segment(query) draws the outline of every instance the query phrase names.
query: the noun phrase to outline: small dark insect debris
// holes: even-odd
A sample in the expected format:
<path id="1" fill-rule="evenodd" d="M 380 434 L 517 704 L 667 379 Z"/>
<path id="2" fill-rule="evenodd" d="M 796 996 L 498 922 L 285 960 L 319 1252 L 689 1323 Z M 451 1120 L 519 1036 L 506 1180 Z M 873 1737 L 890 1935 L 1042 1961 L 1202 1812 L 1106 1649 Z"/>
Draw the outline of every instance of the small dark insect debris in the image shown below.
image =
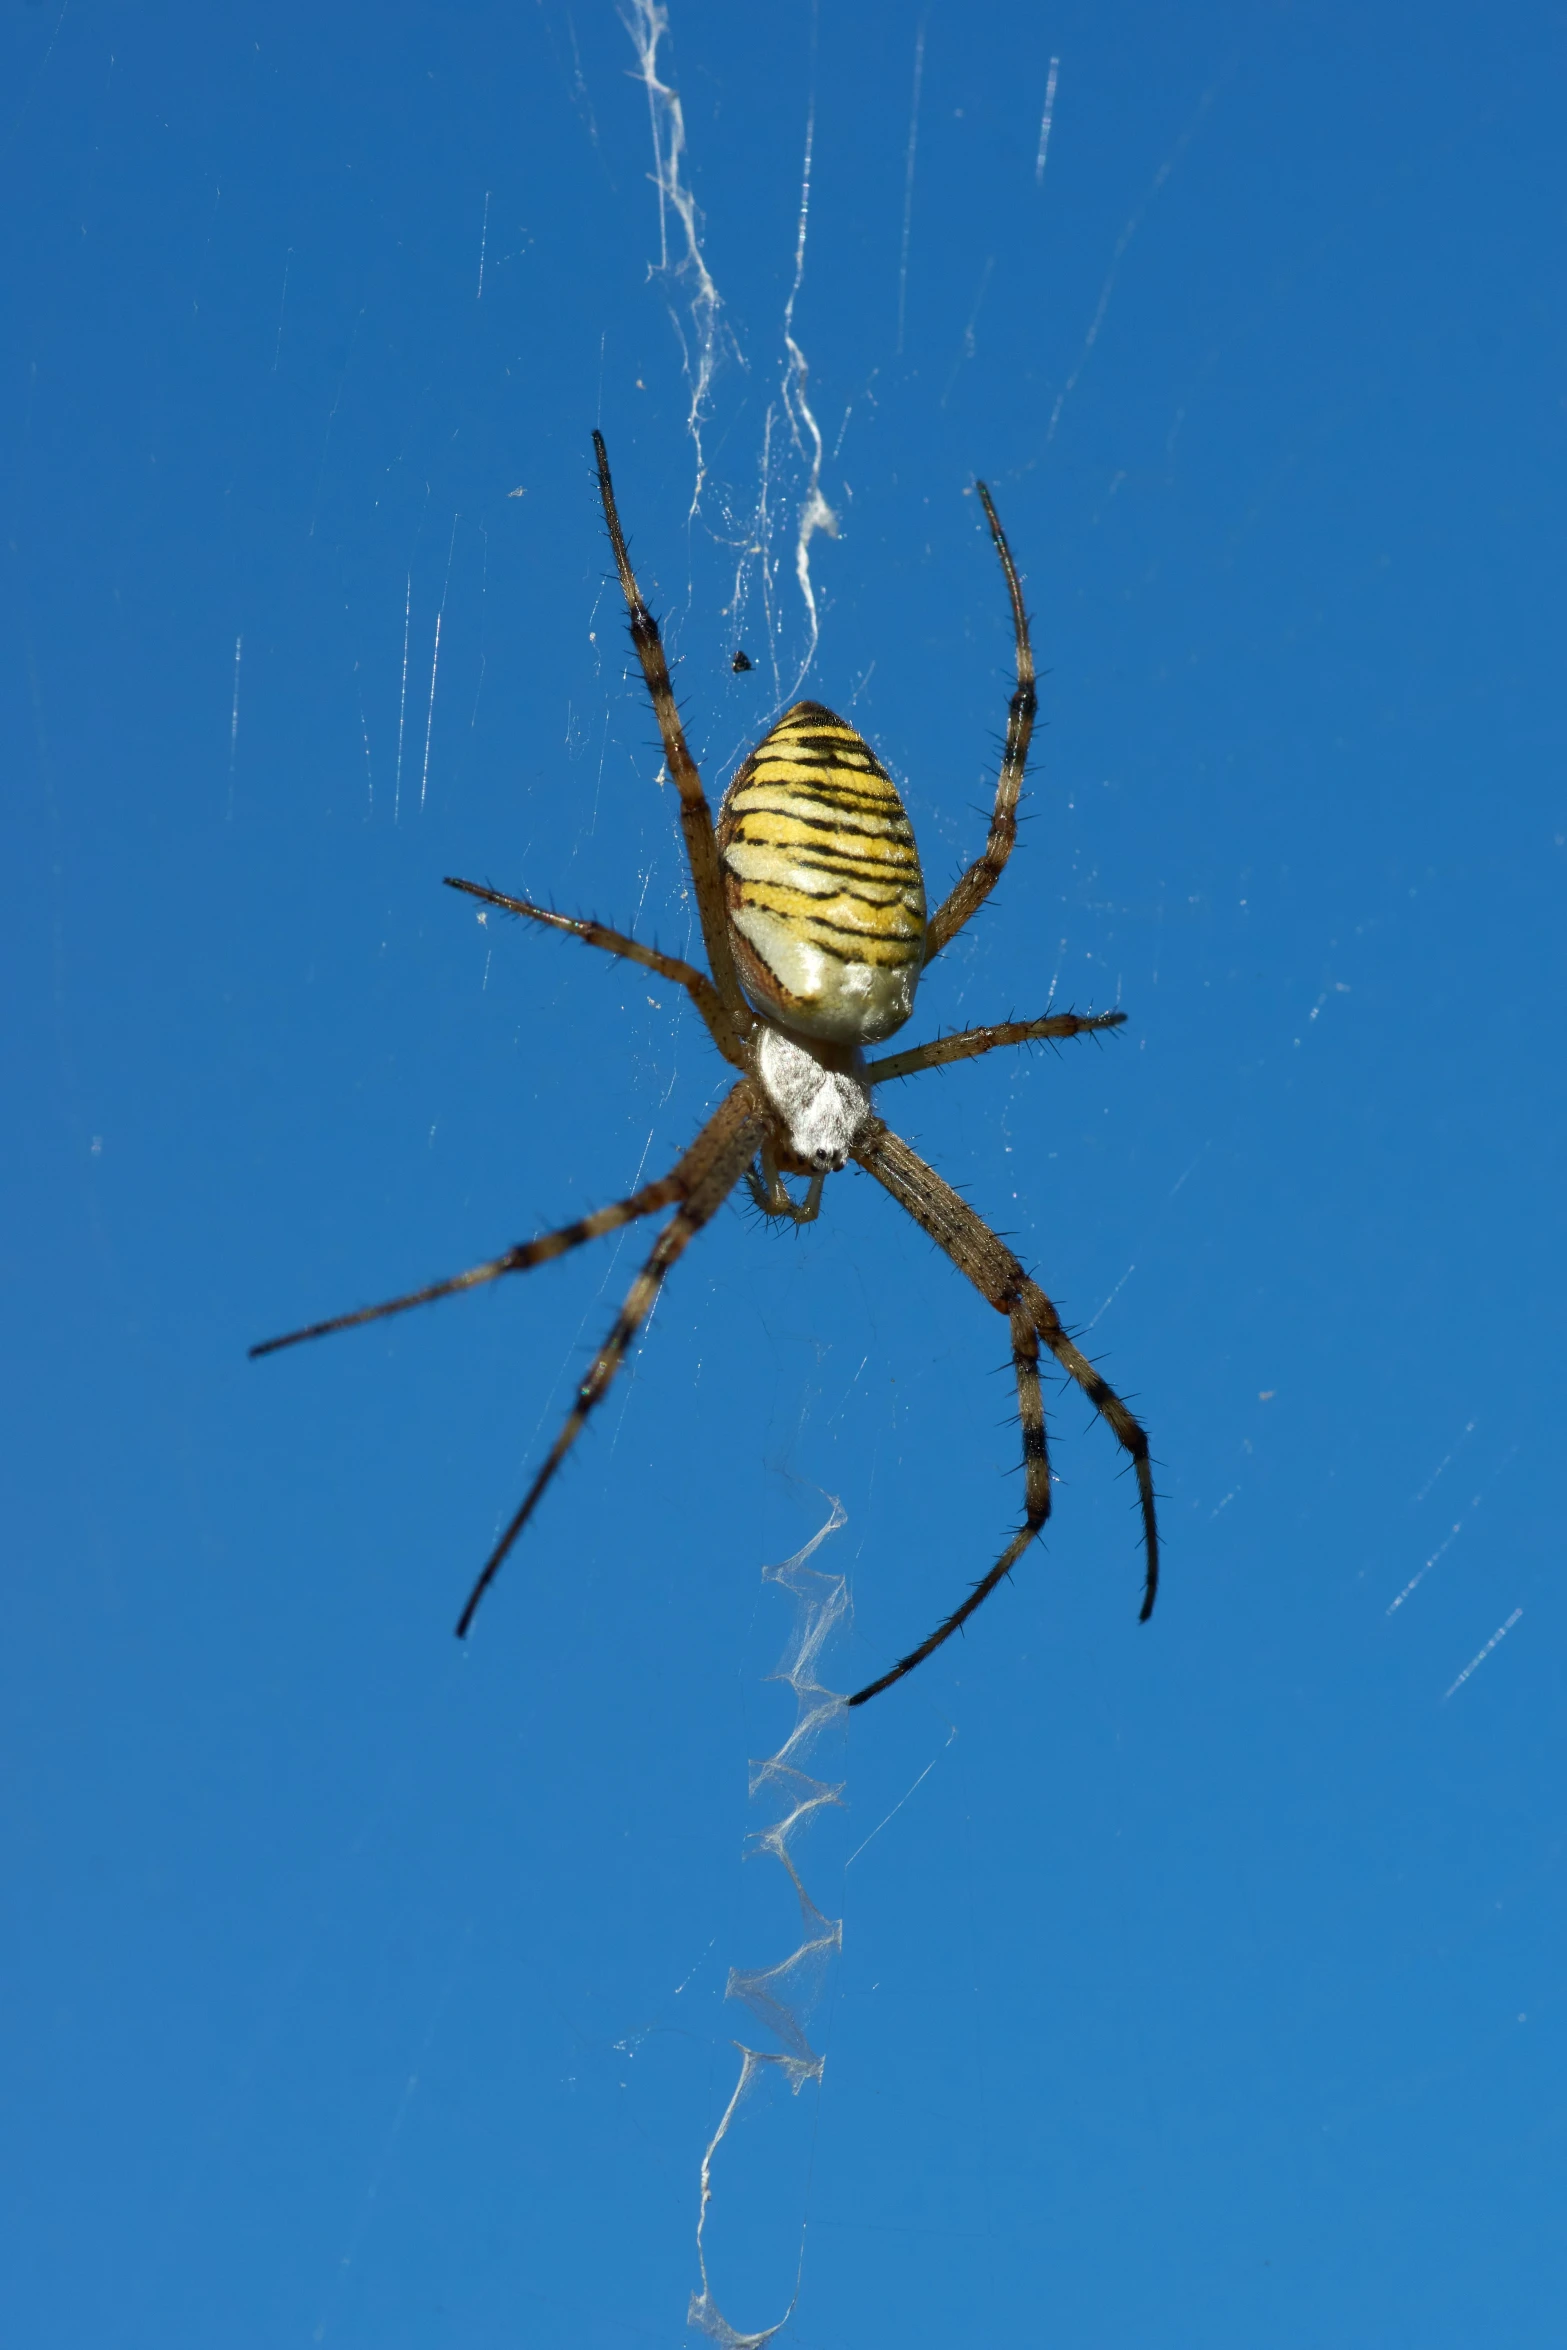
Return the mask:
<path id="1" fill-rule="evenodd" d="M 733 672 L 738 673 L 749 671 L 753 668 L 753 663 L 743 649 L 737 649 L 733 657 L 731 665 Z"/>

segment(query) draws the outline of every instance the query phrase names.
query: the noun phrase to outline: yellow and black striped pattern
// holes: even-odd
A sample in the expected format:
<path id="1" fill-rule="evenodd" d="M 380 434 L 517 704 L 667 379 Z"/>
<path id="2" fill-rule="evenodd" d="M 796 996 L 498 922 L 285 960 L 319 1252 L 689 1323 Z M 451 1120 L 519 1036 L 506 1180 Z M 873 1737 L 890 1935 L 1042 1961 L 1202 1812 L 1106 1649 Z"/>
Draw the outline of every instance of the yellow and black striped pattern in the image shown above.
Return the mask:
<path id="1" fill-rule="evenodd" d="M 921 963 L 926 923 L 924 883 L 912 829 L 893 782 L 862 737 L 842 719 L 815 702 L 801 702 L 789 710 L 746 760 L 725 795 L 717 830 L 733 946 L 742 984 L 760 1011 L 801 1034 L 855 1046 L 880 1041 L 909 1019 Z"/>

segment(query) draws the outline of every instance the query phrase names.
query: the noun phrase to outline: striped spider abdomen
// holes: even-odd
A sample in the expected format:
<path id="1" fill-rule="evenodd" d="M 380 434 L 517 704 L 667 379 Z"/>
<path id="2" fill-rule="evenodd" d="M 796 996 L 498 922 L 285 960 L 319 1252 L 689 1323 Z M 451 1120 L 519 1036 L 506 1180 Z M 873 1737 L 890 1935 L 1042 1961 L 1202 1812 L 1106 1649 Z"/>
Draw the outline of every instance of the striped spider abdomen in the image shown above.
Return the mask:
<path id="1" fill-rule="evenodd" d="M 926 943 L 926 898 L 914 833 L 892 780 L 858 731 L 823 706 L 807 700 L 792 707 L 750 754 L 724 795 L 716 830 L 733 950 L 742 984 L 757 1010 L 799 1034 L 850 1046 L 879 1042 L 909 1019 Z"/>

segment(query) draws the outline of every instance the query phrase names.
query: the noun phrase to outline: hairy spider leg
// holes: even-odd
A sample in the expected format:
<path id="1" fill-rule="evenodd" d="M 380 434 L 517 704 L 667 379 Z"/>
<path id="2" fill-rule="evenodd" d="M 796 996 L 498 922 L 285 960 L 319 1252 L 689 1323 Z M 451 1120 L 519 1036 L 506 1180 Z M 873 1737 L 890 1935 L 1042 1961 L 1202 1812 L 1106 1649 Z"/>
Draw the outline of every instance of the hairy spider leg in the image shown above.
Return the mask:
<path id="1" fill-rule="evenodd" d="M 765 1119 L 748 1084 L 737 1085 L 687 1157 L 688 1163 L 705 1147 L 706 1165 L 689 1186 L 687 1196 L 662 1233 L 631 1288 L 608 1337 L 579 1386 L 575 1402 L 555 1442 L 517 1510 L 481 1570 L 457 1623 L 456 1636 L 464 1639 L 482 1599 L 594 1407 L 601 1401 L 653 1306 L 666 1275 L 698 1232 L 711 1220 L 757 1150 Z"/>
<path id="2" fill-rule="evenodd" d="M 949 1065 L 1003 1047 L 1112 1029 L 1124 1024 L 1128 1015 L 1119 1010 L 1097 1015 L 1055 1014 L 1024 1022 L 1006 1022 L 959 1031 L 906 1051 L 878 1058 L 867 1065 L 865 1081 L 873 1085 L 917 1074 L 927 1069 Z"/>
<path id="3" fill-rule="evenodd" d="M 923 961 L 928 965 L 967 922 L 993 890 L 1011 854 L 1018 833 L 1016 816 L 1037 708 L 1035 670 L 1018 572 L 987 486 L 980 480 L 976 487 L 1004 573 L 1014 621 L 1017 679 L 1010 701 L 1006 740 L 986 847 L 929 920 Z"/>
<path id="4" fill-rule="evenodd" d="M 1039 1340 L 1026 1308 L 1019 1303 L 1009 1313 L 1013 1360 L 1022 1430 L 1025 1489 L 1025 1521 L 995 1564 L 930 1636 L 882 1676 L 847 1699 L 849 1707 L 861 1705 L 912 1671 L 959 1629 L 1006 1576 L 1043 1527 L 1051 1512 L 1051 1481 L 1039 1370 Z"/>
<path id="5" fill-rule="evenodd" d="M 1138 1420 L 1065 1332 L 1052 1301 L 1032 1279 L 1027 1279 L 1023 1294 L 1037 1329 L 1059 1363 L 1089 1399 L 1131 1459 L 1137 1482 L 1146 1560 L 1144 1593 L 1138 1619 L 1146 1623 L 1153 1611 L 1159 1583 L 1159 1542 L 1151 1460 L 1147 1436 Z"/>
<path id="6" fill-rule="evenodd" d="M 479 1286 L 507 1274 L 524 1271 L 677 1201 L 682 1193 L 673 1174 L 627 1198 L 456 1275 L 394 1299 L 338 1316 L 254 1345 L 247 1351 L 253 1360 L 300 1343 L 366 1324 Z"/>
<path id="7" fill-rule="evenodd" d="M 712 980 L 695 966 L 650 947 L 591 918 L 567 916 L 470 881 L 448 876 L 444 884 L 511 913 L 573 936 L 618 958 L 629 960 L 684 988 L 690 995 L 721 1053 L 736 1066 L 745 1067 L 745 1058 Z"/>
<path id="8" fill-rule="evenodd" d="M 722 874 L 710 808 L 680 720 L 658 627 L 637 586 L 618 514 L 604 438 L 596 429 L 593 438 L 603 510 L 629 617 L 631 631 L 658 725 L 668 768 L 679 794 L 680 816 L 705 949 L 719 998 L 741 1037 L 750 1036 L 756 1020 L 740 988 L 731 945 Z"/>
<path id="9" fill-rule="evenodd" d="M 300 1343 L 391 1316 L 552 1260 L 578 1246 L 686 1198 L 701 1181 L 714 1150 L 728 1133 L 727 1117 L 739 1096 L 749 1097 L 749 1089 L 743 1085 L 735 1089 L 668 1175 L 619 1201 L 454 1276 L 390 1300 L 326 1320 L 252 1346 L 248 1353 L 252 1360 Z"/>
<path id="10" fill-rule="evenodd" d="M 1017 1306 L 1010 1313 L 1012 1355 L 1022 1429 L 1025 1484 L 1025 1521 L 994 1566 L 971 1590 L 965 1601 L 918 1647 L 900 1660 L 894 1668 L 847 1699 L 849 1707 L 861 1705 L 912 1671 L 964 1624 L 995 1588 L 1042 1529 L 1051 1511 L 1051 1480 L 1038 1364 L 1039 1341 L 1025 1308 Z"/>
<path id="11" fill-rule="evenodd" d="M 1052 1303 L 1002 1241 L 925 1162 L 885 1126 L 879 1125 L 853 1154 L 943 1250 L 995 1309 L 1009 1317 L 1022 1421 L 1026 1488 L 1024 1525 L 991 1570 L 926 1640 L 885 1674 L 847 1699 L 850 1706 L 859 1706 L 906 1675 L 956 1632 L 995 1588 L 1037 1534 L 1049 1512 L 1049 1479 L 1037 1372 L 1038 1344 L 1020 1340 L 1021 1329 L 1038 1335 L 1090 1399 L 1132 1459 L 1138 1482 L 1146 1557 L 1146 1579 L 1141 1621 L 1151 1614 L 1158 1581 L 1158 1540 L 1147 1438 L 1138 1421 L 1067 1336 Z"/>
<path id="12" fill-rule="evenodd" d="M 825 1174 L 818 1171 L 810 1177 L 805 1200 L 796 1204 L 784 1184 L 778 1167 L 775 1147 L 770 1138 L 763 1141 L 759 1157 L 759 1165 L 746 1168 L 745 1181 L 754 1204 L 767 1216 L 803 1224 L 815 1221 L 819 1215 Z"/>

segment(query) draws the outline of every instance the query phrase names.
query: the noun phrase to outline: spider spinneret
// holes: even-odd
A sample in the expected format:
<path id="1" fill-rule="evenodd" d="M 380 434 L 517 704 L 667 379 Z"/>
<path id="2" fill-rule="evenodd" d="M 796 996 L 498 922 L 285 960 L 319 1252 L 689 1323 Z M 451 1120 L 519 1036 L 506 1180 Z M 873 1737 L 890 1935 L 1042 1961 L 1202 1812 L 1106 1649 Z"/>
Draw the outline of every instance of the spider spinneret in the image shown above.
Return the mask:
<path id="1" fill-rule="evenodd" d="M 1023 1438 L 1024 1521 L 992 1567 L 925 1641 L 846 1702 L 856 1707 L 906 1675 L 964 1625 L 1041 1531 L 1051 1511 L 1051 1483 L 1039 1371 L 1041 1343 L 1095 1405 L 1130 1459 L 1137 1481 L 1145 1560 L 1142 1621 L 1153 1611 L 1160 1554 L 1148 1443 L 1141 1425 L 1072 1341 L 1048 1296 L 960 1196 L 888 1128 L 872 1105 L 875 1086 L 1011 1045 L 1115 1029 L 1125 1014 L 1054 1014 L 971 1029 L 868 1062 L 864 1053 L 908 1022 L 920 976 L 990 894 L 1010 857 L 1036 707 L 1034 664 L 1018 575 L 988 488 L 976 485 L 1010 598 L 1018 669 L 987 846 L 931 916 L 913 832 L 893 781 L 859 733 L 818 702 L 800 702 L 784 714 L 743 763 L 723 797 L 716 826 L 678 714 L 658 628 L 639 591 L 618 516 L 605 443 L 594 433 L 600 496 L 636 647 L 675 788 L 708 966 L 706 972 L 592 921 L 570 917 L 451 876 L 448 886 L 649 969 L 685 989 L 738 1080 L 673 1170 L 633 1195 L 444 1281 L 253 1346 L 253 1357 L 402 1311 L 537 1265 L 640 1217 L 673 1208 L 543 1465 L 480 1573 L 456 1627 L 459 1637 L 648 1316 L 667 1272 L 742 1179 L 762 1212 L 804 1224 L 818 1216 L 825 1179 L 853 1160 L 887 1190 L 1008 1322 Z M 802 1203 L 788 1193 L 785 1174 L 809 1178 Z"/>

